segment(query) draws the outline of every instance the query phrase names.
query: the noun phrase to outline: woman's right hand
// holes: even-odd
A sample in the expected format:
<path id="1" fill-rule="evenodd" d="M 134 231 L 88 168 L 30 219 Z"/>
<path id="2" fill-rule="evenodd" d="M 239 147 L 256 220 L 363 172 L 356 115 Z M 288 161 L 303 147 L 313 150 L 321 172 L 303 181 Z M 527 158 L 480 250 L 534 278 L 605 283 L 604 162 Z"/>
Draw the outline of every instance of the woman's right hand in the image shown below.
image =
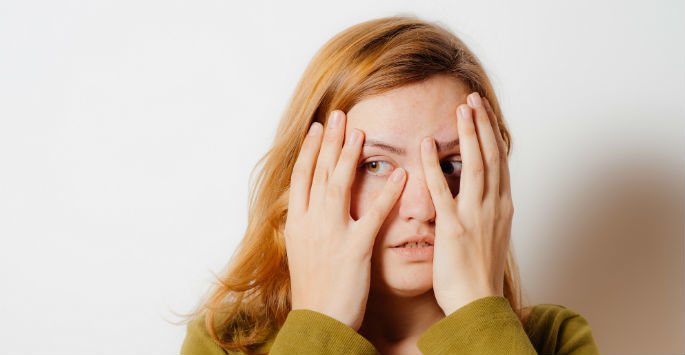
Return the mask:
<path id="1" fill-rule="evenodd" d="M 322 146 L 322 124 L 317 122 L 313 123 L 300 151 L 291 176 L 288 210 L 284 233 L 291 284 L 291 297 L 292 309 L 306 309 L 320 312 L 338 320 L 357 331 L 360 327 L 364 317 L 370 284 L 370 263 L 375 239 L 380 227 L 402 191 L 405 175 L 403 168 L 396 169 L 367 213 L 355 221 L 350 215 L 350 190 L 355 177 L 363 138 L 362 131 L 353 129 L 343 147 L 346 123 L 345 113 L 336 109 L 331 114 L 324 133 Z"/>

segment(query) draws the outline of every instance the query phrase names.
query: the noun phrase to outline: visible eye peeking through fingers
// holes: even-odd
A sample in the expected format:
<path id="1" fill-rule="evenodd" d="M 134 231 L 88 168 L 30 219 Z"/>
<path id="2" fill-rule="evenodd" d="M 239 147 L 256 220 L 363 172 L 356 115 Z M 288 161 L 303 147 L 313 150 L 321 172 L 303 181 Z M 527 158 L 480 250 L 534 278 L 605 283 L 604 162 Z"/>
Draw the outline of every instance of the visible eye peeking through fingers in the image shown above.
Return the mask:
<path id="1" fill-rule="evenodd" d="M 460 157 L 459 160 L 445 160 L 440 162 L 441 167 L 448 177 L 452 178 L 459 179 L 461 175 L 462 163 Z"/>
<path id="2" fill-rule="evenodd" d="M 358 168 L 360 172 L 367 172 L 369 175 L 379 177 L 389 177 L 393 170 L 392 170 L 387 166 L 391 165 L 388 161 L 382 160 L 369 160 L 362 163 Z M 447 178 L 454 179 L 459 179 L 461 176 L 462 164 L 461 157 L 456 157 L 453 159 L 447 159 L 440 162 L 440 164 Z M 386 166 L 384 170 L 382 166 Z"/>

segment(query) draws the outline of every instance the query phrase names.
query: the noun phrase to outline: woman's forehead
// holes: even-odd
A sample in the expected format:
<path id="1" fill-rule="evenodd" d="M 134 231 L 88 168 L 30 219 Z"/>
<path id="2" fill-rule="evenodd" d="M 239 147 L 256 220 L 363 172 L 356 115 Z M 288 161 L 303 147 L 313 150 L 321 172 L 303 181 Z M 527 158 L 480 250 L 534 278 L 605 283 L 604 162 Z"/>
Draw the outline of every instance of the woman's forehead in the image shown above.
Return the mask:
<path id="1" fill-rule="evenodd" d="M 373 134 L 382 134 L 383 138 L 396 141 L 405 138 L 417 135 L 441 135 L 444 140 L 456 135 L 456 110 L 459 105 L 465 103 L 468 93 L 464 85 L 456 79 L 442 76 L 437 76 L 426 81 L 401 87 L 382 94 L 367 98 L 354 105 L 347 113 L 347 127 L 362 129 L 369 138 Z"/>
<path id="2" fill-rule="evenodd" d="M 469 93 L 465 85 L 455 78 L 441 76 L 437 76 L 422 82 L 408 85 L 388 91 L 382 94 L 365 98 L 353 106 L 347 113 L 348 123 L 356 127 L 363 127 L 407 125 L 447 125 L 450 120 L 456 120 L 456 109 L 461 104 L 466 103 L 466 97 Z"/>

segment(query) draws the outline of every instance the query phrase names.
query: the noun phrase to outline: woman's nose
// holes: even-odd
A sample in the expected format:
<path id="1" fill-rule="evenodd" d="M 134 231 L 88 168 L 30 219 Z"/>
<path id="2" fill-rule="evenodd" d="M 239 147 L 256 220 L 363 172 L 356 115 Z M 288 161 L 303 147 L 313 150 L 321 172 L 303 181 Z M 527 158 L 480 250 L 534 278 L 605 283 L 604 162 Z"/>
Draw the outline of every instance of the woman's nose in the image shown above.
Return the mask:
<path id="1" fill-rule="evenodd" d="M 408 219 L 415 219 L 424 222 L 432 222 L 435 218 L 435 210 L 428 186 L 425 181 L 425 177 L 423 173 L 420 169 L 411 170 L 407 169 L 407 180 L 399 200 L 399 214 L 401 218 Z"/>

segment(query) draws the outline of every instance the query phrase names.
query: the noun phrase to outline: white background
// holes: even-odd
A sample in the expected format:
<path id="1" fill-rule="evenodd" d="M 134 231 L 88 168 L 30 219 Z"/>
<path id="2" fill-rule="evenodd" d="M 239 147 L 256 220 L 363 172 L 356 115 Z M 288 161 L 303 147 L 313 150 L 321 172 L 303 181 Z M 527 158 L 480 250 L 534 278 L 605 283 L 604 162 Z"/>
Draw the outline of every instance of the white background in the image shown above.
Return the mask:
<path id="1" fill-rule="evenodd" d="M 446 25 L 472 47 L 491 75 L 513 135 L 512 186 L 516 211 L 512 233 L 528 303 L 561 303 L 587 317 L 603 354 L 685 354 L 685 265 L 684 261 L 685 177 L 685 7 L 682 1 L 463 2 L 459 1 L 234 2 L 230 1 L 0 1 L 0 7 L 0 353 L 9 354 L 177 354 L 186 331 L 172 312 L 191 312 L 230 257 L 246 227 L 249 171 L 270 146 L 279 119 L 300 75 L 316 50 L 337 32 L 362 21 L 383 16 L 411 14 Z"/>

